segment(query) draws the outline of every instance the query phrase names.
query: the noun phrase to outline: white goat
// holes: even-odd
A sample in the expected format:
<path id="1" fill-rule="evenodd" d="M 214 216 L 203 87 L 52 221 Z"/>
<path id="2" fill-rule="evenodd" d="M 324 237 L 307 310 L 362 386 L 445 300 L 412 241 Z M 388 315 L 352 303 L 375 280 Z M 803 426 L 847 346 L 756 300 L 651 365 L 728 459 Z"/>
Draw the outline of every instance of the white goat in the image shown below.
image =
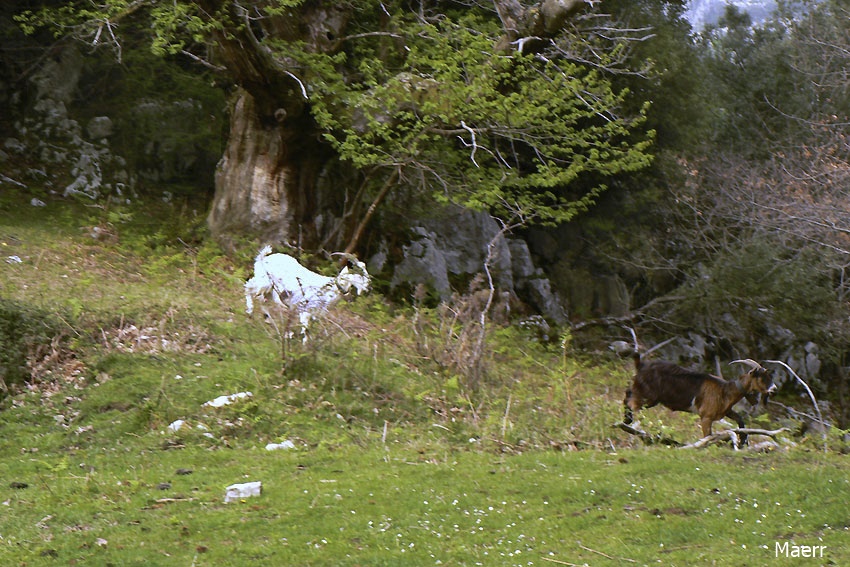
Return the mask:
<path id="1" fill-rule="evenodd" d="M 265 301 L 269 296 L 276 304 L 287 307 L 298 313 L 302 335 L 306 341 L 306 330 L 310 321 L 316 313 L 322 312 L 353 288 L 359 294 L 370 291 L 370 278 L 364 263 L 352 258 L 356 272 L 345 266 L 336 277 L 327 277 L 313 272 L 304 267 L 294 258 L 286 254 L 272 253 L 272 246 L 266 245 L 256 257 L 254 267 L 254 276 L 245 283 L 246 311 L 249 315 L 253 312 L 253 300 Z"/>

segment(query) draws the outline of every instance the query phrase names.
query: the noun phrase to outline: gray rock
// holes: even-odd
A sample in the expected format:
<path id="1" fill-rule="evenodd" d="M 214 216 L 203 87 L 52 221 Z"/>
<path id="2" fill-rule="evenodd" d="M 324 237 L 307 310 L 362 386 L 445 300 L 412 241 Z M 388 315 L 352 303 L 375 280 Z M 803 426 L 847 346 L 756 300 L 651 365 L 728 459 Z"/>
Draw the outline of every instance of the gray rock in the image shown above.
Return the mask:
<path id="1" fill-rule="evenodd" d="M 516 239 L 509 239 L 508 242 L 511 258 L 512 274 L 514 279 L 520 280 L 529 278 L 541 272 L 541 270 L 537 269 L 534 265 L 528 245 L 525 241 Z"/>
<path id="2" fill-rule="evenodd" d="M 82 73 L 84 58 L 73 45 L 63 47 L 45 61 L 29 80 L 27 90 L 36 94 L 31 99 L 32 105 L 22 109 L 23 117 L 14 124 L 15 136 L 4 141 L 3 146 L 9 161 L 21 155 L 36 159 L 46 173 L 29 176 L 47 187 L 56 186 L 65 196 L 76 195 L 94 199 L 114 192 L 119 186 L 123 193 L 131 193 L 135 179 L 126 172 L 126 162 L 113 155 L 107 141 L 114 131 L 112 120 L 106 116 L 98 116 L 88 121 L 85 130 L 70 112 Z M 29 172 L 40 172 L 30 167 Z"/>
<path id="3" fill-rule="evenodd" d="M 82 70 L 84 59 L 82 54 L 74 46 L 63 48 L 58 54 L 59 57 L 48 59 L 29 81 L 36 88 L 36 99 L 40 100 L 47 98 L 63 103 L 70 102 L 77 87 Z"/>
<path id="4" fill-rule="evenodd" d="M 412 228 L 414 237 L 410 244 L 404 248 L 405 258 L 397 268 L 393 278 L 392 286 L 405 281 L 412 283 L 425 283 L 432 286 L 445 300 L 453 293 L 449 281 L 450 275 L 470 275 L 482 272 L 488 252 L 488 245 L 493 241 L 493 248 L 490 260 L 490 269 L 496 284 L 505 289 L 512 289 L 511 256 L 506 240 L 500 237 L 494 241 L 499 232 L 498 224 L 486 214 L 473 212 L 457 207 L 447 207 L 442 215 L 423 221 L 422 226 Z M 415 277 L 417 273 L 427 277 Z"/>
<path id="5" fill-rule="evenodd" d="M 409 245 L 403 246 L 404 259 L 395 267 L 390 286 L 394 288 L 403 283 L 418 284 L 424 284 L 435 290 L 444 300 L 450 296 L 452 291 L 448 276 L 449 271 L 445 255 L 437 243 L 437 235 L 421 227 L 413 227 L 413 239 Z"/>
<path id="6" fill-rule="evenodd" d="M 566 311 L 558 297 L 552 290 L 550 280 L 543 278 L 535 278 L 527 281 L 525 285 L 529 291 L 530 298 L 533 305 L 545 316 L 560 325 L 565 324 L 568 320 Z"/>
<path id="7" fill-rule="evenodd" d="M 101 140 L 110 137 L 113 133 L 113 124 L 111 119 L 106 116 L 99 116 L 91 119 L 87 125 L 86 130 L 91 140 Z"/>
<path id="8" fill-rule="evenodd" d="M 19 154 L 23 153 L 26 149 L 26 145 L 22 143 L 19 139 L 10 137 L 4 141 L 4 148 L 15 154 Z"/>
<path id="9" fill-rule="evenodd" d="M 412 285 L 425 284 L 438 293 L 443 300 L 448 300 L 454 291 L 467 291 L 452 289 L 451 280 L 457 276 L 472 276 L 483 273 L 489 250 L 489 268 L 495 287 L 502 292 L 519 293 L 535 308 L 558 325 L 567 321 L 566 313 L 557 295 L 553 293 L 550 283 L 534 265 L 527 245 L 522 240 L 508 239 L 501 235 L 498 223 L 485 213 L 478 213 L 456 207 L 448 207 L 443 215 L 423 221 L 421 226 L 412 228 L 411 241 L 403 247 L 403 260 L 395 266 L 391 282 L 391 288 L 406 283 Z"/>

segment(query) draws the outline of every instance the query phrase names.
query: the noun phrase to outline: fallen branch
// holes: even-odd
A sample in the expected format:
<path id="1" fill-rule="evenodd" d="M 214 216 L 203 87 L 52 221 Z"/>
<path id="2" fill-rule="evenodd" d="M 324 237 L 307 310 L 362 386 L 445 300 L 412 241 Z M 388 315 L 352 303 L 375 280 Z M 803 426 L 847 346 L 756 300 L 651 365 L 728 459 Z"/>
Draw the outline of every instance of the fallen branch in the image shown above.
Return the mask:
<path id="1" fill-rule="evenodd" d="M 771 430 L 744 428 L 736 428 L 721 431 L 702 438 L 695 442 L 682 446 L 683 449 L 700 448 L 707 446 L 714 443 L 731 440 L 736 451 L 740 446 L 739 435 L 761 435 L 773 438 L 780 433 L 789 431 L 789 428 L 782 428 L 770 431 Z"/>
<path id="2" fill-rule="evenodd" d="M 650 437 L 649 434 L 641 430 L 635 428 L 622 422 L 615 424 L 615 426 L 633 435 L 636 435 L 642 437 Z"/>
<path id="3" fill-rule="evenodd" d="M 589 552 L 595 553 L 608 559 L 633 563 L 636 563 L 636 561 L 632 559 L 621 557 L 613 557 L 602 552 L 588 547 L 583 545 L 580 542 L 579 544 L 578 544 L 580 548 Z"/>
<path id="4" fill-rule="evenodd" d="M 561 565 L 564 565 L 572 567 L 581 567 L 577 564 L 571 563 L 564 561 L 559 560 L 550 558 L 545 556 L 540 558 L 543 559 L 543 560 Z"/>
<path id="5" fill-rule="evenodd" d="M 152 502 L 147 506 L 140 509 L 145 510 L 154 510 L 163 508 L 165 505 L 173 503 L 182 502 L 192 502 L 196 500 L 195 498 L 162 498 L 156 500 Z"/>
<path id="6" fill-rule="evenodd" d="M 745 428 L 737 428 L 724 430 L 705 437 L 687 445 L 683 445 L 679 442 L 671 438 L 660 435 L 653 435 L 621 422 L 614 425 L 618 428 L 628 433 L 640 437 L 646 444 L 662 444 L 676 446 L 686 449 L 695 448 L 700 448 L 718 442 L 731 440 L 736 450 L 740 447 L 739 435 L 761 435 L 773 438 L 780 433 L 789 431 L 788 427 L 775 430 L 770 430 Z"/>
<path id="7" fill-rule="evenodd" d="M 614 426 L 632 435 L 635 435 L 639 437 L 647 444 L 660 444 L 674 446 L 680 446 L 681 443 L 669 437 L 665 437 L 661 434 L 653 435 L 633 427 L 622 422 L 620 422 L 614 425 Z"/>
<path id="8" fill-rule="evenodd" d="M 0 184 L 5 183 L 10 183 L 19 187 L 26 189 L 27 187 L 26 185 L 9 177 L 5 176 L 7 175 L 0 174 Z"/>
<path id="9" fill-rule="evenodd" d="M 707 547 L 707 544 L 694 544 L 690 545 L 686 545 L 674 547 L 666 547 L 660 552 L 664 554 L 672 553 L 678 551 L 699 548 Z"/>

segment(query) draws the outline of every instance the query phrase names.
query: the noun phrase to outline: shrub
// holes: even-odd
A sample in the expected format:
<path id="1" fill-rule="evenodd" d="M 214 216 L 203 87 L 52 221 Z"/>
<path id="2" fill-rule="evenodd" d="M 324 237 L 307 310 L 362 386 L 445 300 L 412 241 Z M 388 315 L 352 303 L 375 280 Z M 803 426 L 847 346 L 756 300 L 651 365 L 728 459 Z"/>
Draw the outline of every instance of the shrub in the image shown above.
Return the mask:
<path id="1" fill-rule="evenodd" d="M 0 298 L 0 387 L 5 395 L 9 389 L 32 380 L 32 369 L 35 362 L 40 360 L 56 349 L 64 334 L 59 319 L 55 316 L 39 309 L 14 300 Z"/>

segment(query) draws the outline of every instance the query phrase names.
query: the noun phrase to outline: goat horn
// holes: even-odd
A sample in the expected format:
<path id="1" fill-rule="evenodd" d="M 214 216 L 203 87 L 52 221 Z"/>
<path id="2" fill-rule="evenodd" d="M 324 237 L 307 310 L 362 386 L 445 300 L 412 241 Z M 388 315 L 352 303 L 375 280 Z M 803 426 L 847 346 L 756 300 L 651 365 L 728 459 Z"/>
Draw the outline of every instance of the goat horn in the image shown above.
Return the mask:
<path id="1" fill-rule="evenodd" d="M 350 253 L 340 252 L 336 252 L 329 254 L 332 256 L 341 256 L 349 262 L 355 265 L 359 262 L 359 260 L 356 255 Z"/>
<path id="2" fill-rule="evenodd" d="M 740 360 L 731 361 L 729 364 L 743 363 L 749 366 L 754 370 L 759 369 L 764 370 L 764 368 L 758 363 L 751 359 L 738 359 Z"/>
<path id="3" fill-rule="evenodd" d="M 331 256 L 341 256 L 350 262 L 352 268 L 356 269 L 359 272 L 363 272 L 359 275 L 363 275 L 369 278 L 369 274 L 365 270 L 361 268 L 361 262 L 356 255 L 350 253 L 340 252 L 331 253 Z"/>

